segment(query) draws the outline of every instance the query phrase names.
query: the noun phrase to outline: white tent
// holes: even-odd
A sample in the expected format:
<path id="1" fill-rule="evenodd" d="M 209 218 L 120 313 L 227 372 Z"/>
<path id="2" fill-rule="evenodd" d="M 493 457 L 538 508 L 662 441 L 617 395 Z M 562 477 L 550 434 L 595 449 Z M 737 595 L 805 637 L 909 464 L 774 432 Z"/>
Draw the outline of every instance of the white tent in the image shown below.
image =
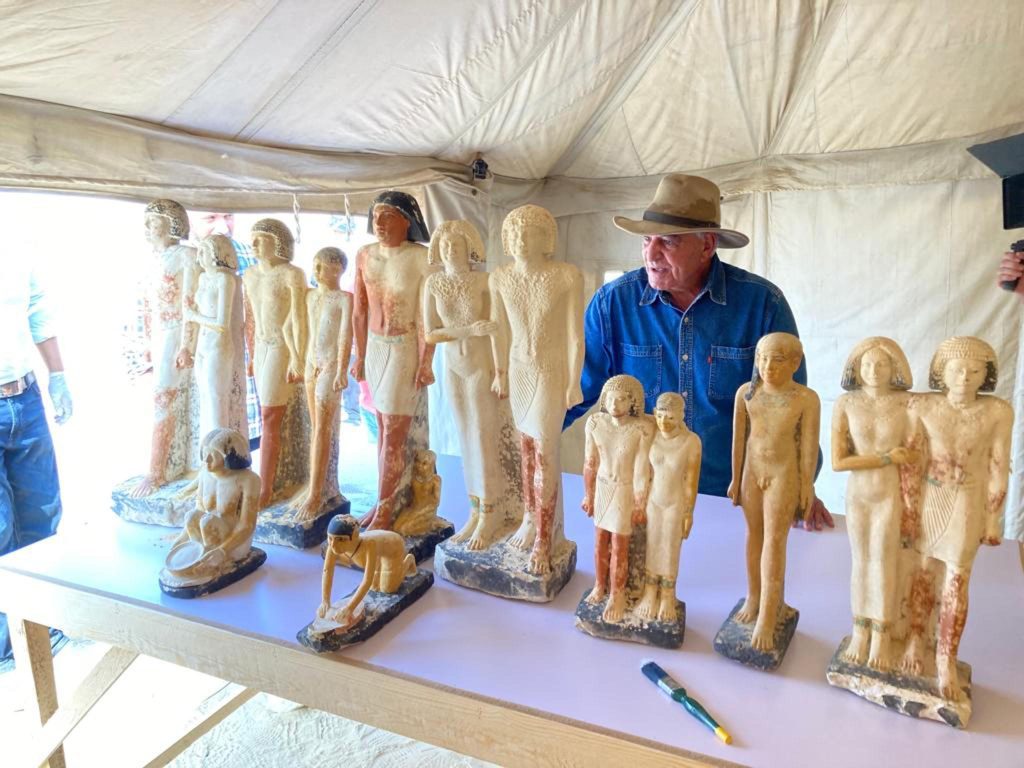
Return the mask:
<path id="1" fill-rule="evenodd" d="M 724 256 L 777 282 L 792 303 L 807 349 L 812 385 L 823 396 L 823 446 L 843 360 L 855 340 L 871 334 L 893 335 L 907 348 L 919 386 L 934 345 L 954 332 L 981 335 L 995 345 L 1006 373 L 1015 369 L 1019 307 L 994 288 L 994 263 L 1010 238 L 1001 230 L 999 182 L 964 150 L 971 144 L 1024 131 L 1024 4 L 1018 0 L 329 0 L 246 0 L 231 2 L 36 1 L 4 5 L 0 19 L 0 185 L 133 197 L 171 196 L 191 207 L 236 210 L 291 209 L 294 196 L 303 210 L 338 211 L 383 187 L 400 186 L 418 192 L 432 223 L 459 214 L 489 230 L 492 263 L 502 260 L 494 235 L 507 210 L 527 200 L 549 207 L 559 219 L 561 255 L 584 269 L 589 291 L 600 285 L 604 272 L 638 265 L 639 243 L 611 226 L 611 213 L 638 213 L 666 171 L 701 172 L 718 182 L 726 196 L 726 224 L 751 234 L 751 246 Z M 841 509 L 841 481 L 826 471 L 818 490 L 833 509 Z M 489 162 L 494 182 L 473 185 L 467 168 L 478 152 Z M 1008 396 L 1013 377 L 1006 375 L 999 392 Z"/>

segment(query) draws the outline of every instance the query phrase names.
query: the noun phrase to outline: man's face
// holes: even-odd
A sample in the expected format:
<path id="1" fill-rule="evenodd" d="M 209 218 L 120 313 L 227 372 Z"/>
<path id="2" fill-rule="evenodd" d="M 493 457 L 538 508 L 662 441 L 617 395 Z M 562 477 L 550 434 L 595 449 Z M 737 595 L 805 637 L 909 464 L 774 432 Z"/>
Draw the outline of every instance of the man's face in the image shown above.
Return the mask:
<path id="1" fill-rule="evenodd" d="M 987 371 L 987 367 L 984 361 L 973 359 L 953 359 L 946 362 L 943 371 L 943 381 L 950 394 L 972 397 L 977 394 L 985 379 Z"/>
<path id="2" fill-rule="evenodd" d="M 395 207 L 382 204 L 376 204 L 373 211 L 373 221 L 374 231 L 379 241 L 383 244 L 390 247 L 398 246 L 407 239 L 409 222 Z"/>
<path id="3" fill-rule="evenodd" d="M 527 260 L 531 257 L 538 257 L 543 255 L 548 243 L 548 233 L 545 227 L 537 223 L 525 222 L 518 219 L 511 226 L 509 245 L 513 252 L 513 257 L 517 260 Z"/>
<path id="4" fill-rule="evenodd" d="M 145 216 L 145 225 L 147 241 L 155 248 L 165 248 L 171 241 L 171 224 L 169 218 L 158 214 L 150 213 Z"/>
<path id="5" fill-rule="evenodd" d="M 672 292 L 692 288 L 695 278 L 702 277 L 714 253 L 714 235 L 697 234 L 651 235 L 643 237 L 643 256 L 649 284 L 655 290 Z"/>
<path id="6" fill-rule="evenodd" d="M 233 236 L 234 222 L 234 215 L 229 213 L 227 214 L 215 213 L 203 213 L 198 216 L 196 226 L 193 228 L 197 237 L 201 239 L 213 234 L 220 234 L 230 238 Z"/>
<path id="7" fill-rule="evenodd" d="M 632 404 L 632 399 L 627 393 L 617 390 L 613 390 L 608 392 L 605 396 L 604 406 L 608 414 L 615 418 L 619 418 L 628 415 Z"/>
<path id="8" fill-rule="evenodd" d="M 269 234 L 264 232 L 257 232 L 252 239 L 252 245 L 254 254 L 259 261 L 270 263 L 276 259 L 276 238 Z"/>
<path id="9" fill-rule="evenodd" d="M 760 378 L 765 382 L 772 385 L 778 385 L 790 380 L 799 366 L 799 357 L 795 355 L 788 355 L 786 349 L 780 345 L 767 345 L 757 352 L 756 363 Z"/>
<path id="10" fill-rule="evenodd" d="M 459 234 L 449 234 L 442 239 L 439 245 L 439 253 L 441 261 L 446 271 L 450 273 L 460 273 L 469 271 L 469 262 L 467 245 L 464 237 Z"/>

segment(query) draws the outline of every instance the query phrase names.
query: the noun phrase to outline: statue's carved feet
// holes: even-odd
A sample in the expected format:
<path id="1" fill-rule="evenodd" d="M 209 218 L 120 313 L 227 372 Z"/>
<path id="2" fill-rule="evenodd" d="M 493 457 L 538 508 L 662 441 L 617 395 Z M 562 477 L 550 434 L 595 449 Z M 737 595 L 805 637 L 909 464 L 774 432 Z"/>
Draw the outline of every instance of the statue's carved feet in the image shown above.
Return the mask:
<path id="1" fill-rule="evenodd" d="M 891 649 L 889 638 L 885 635 L 880 635 L 876 633 L 873 637 L 871 649 L 867 662 L 868 667 L 876 671 L 885 672 L 893 668 L 893 660 L 891 654 Z"/>
<path id="2" fill-rule="evenodd" d="M 677 615 L 676 599 L 674 594 L 667 593 L 662 595 L 659 606 L 657 619 L 660 621 L 667 622 L 672 622 L 676 621 L 678 614 Z"/>
<path id="3" fill-rule="evenodd" d="M 390 530 L 392 527 L 392 516 L 386 506 L 382 504 L 376 504 L 360 521 L 360 525 L 367 530 Z"/>
<path id="4" fill-rule="evenodd" d="M 595 586 L 587 596 L 585 600 L 588 604 L 598 604 L 604 601 L 607 596 L 607 592 L 605 588 L 596 584 Z"/>
<path id="5" fill-rule="evenodd" d="M 544 575 L 550 572 L 550 554 L 546 548 L 542 548 L 535 546 L 530 556 L 528 567 L 529 572 L 536 575 Z"/>
<path id="6" fill-rule="evenodd" d="M 529 519 L 530 518 L 525 516 L 520 526 L 508 541 L 511 546 L 523 550 L 529 549 L 533 544 L 535 539 L 536 531 L 535 527 Z"/>
<path id="7" fill-rule="evenodd" d="M 455 534 L 450 539 L 451 542 L 456 543 L 461 543 L 469 540 L 475 531 L 477 523 L 476 514 L 472 512 L 470 517 L 466 524 Z M 473 549 L 470 545 L 468 548 Z"/>
<path id="8" fill-rule="evenodd" d="M 648 583 L 645 587 L 642 598 L 635 610 L 636 615 L 640 618 L 648 620 L 654 618 L 657 607 L 657 587 Z"/>
<path id="9" fill-rule="evenodd" d="M 602 619 L 606 622 L 611 623 L 616 623 L 621 621 L 624 615 L 626 601 L 625 594 L 621 591 L 614 591 L 611 596 L 602 615 Z"/>
<path id="10" fill-rule="evenodd" d="M 751 638 L 751 647 L 756 650 L 761 651 L 771 651 L 774 647 L 774 626 L 768 626 L 769 622 L 759 619 L 755 625 Z"/>
<path id="11" fill-rule="evenodd" d="M 734 616 L 734 620 L 740 623 L 752 623 L 757 619 L 759 611 L 759 600 L 749 596 L 745 600 L 743 606 Z"/>
<path id="12" fill-rule="evenodd" d="M 919 636 L 913 635 L 907 644 L 905 652 L 900 664 L 900 670 L 904 673 L 911 676 L 920 676 L 923 671 L 923 663 L 921 653 Z"/>
<path id="13" fill-rule="evenodd" d="M 866 632 L 863 627 L 855 626 L 851 635 L 850 641 L 846 649 L 840 656 L 842 660 L 848 663 L 860 665 L 864 664 L 868 657 L 868 637 Z"/>
<path id="14" fill-rule="evenodd" d="M 157 476 L 147 475 L 131 490 L 130 495 L 133 498 L 143 498 L 152 495 L 163 483 L 162 478 Z"/>
<path id="15" fill-rule="evenodd" d="M 962 698 L 962 694 L 955 659 L 951 659 L 939 663 L 937 676 L 938 688 L 941 696 L 951 701 L 958 701 Z"/>
<path id="16" fill-rule="evenodd" d="M 316 518 L 321 510 L 323 504 L 321 496 L 306 493 L 295 503 L 290 507 L 294 514 L 294 519 L 298 522 L 307 522 Z"/>

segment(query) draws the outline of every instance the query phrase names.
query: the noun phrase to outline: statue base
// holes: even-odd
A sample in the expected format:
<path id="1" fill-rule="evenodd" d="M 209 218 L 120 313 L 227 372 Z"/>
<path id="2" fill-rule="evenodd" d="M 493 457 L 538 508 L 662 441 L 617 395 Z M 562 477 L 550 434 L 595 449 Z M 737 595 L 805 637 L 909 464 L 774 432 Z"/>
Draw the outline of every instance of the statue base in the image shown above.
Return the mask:
<path id="1" fill-rule="evenodd" d="M 417 564 L 429 559 L 435 555 L 435 548 L 442 542 L 454 535 L 454 525 L 448 520 L 438 517 L 435 528 L 427 533 L 417 536 L 403 536 L 406 552 L 412 554 Z M 327 542 L 322 539 L 321 556 L 326 557 Z M 362 570 L 353 566 L 343 565 L 339 560 L 338 567 L 350 567 L 356 570 Z"/>
<path id="2" fill-rule="evenodd" d="M 467 550 L 465 543 L 455 543 L 449 540 L 438 546 L 434 556 L 434 571 L 438 576 L 458 585 L 501 597 L 532 602 L 551 602 L 575 572 L 577 552 L 576 543 L 564 539 L 555 546 L 549 571 L 541 575 L 530 573 L 528 569 L 530 550 L 516 548 L 503 539 L 484 550 Z"/>
<path id="3" fill-rule="evenodd" d="M 734 617 L 744 603 L 742 597 L 734 607 L 716 635 L 713 644 L 714 650 L 725 657 L 749 666 L 766 671 L 774 670 L 780 665 L 794 635 L 799 618 L 799 611 L 787 605 L 782 605 L 774 632 L 774 647 L 766 652 L 751 648 L 751 638 L 755 624 L 754 622 L 747 624 L 736 621 Z"/>
<path id="4" fill-rule="evenodd" d="M 830 661 L 826 674 L 829 684 L 849 691 L 867 700 L 891 710 L 916 718 L 935 720 L 956 728 L 966 728 L 972 713 L 971 684 L 971 666 L 963 662 L 957 662 L 957 668 L 963 698 L 954 702 L 939 694 L 934 676 L 919 676 L 907 675 L 897 670 L 881 671 L 863 665 L 842 660 L 841 655 L 846 649 L 851 639 L 848 635 L 842 642 Z M 894 654 L 895 659 L 901 654 Z"/>
<path id="5" fill-rule="evenodd" d="M 367 639 L 375 634 L 425 593 L 433 583 L 433 573 L 419 568 L 416 573 L 405 579 L 398 592 L 391 594 L 370 590 L 359 607 L 364 614 L 363 618 L 352 627 L 341 627 L 337 623 L 317 618 L 298 633 L 296 637 L 301 644 L 319 653 L 336 651 Z M 333 605 L 332 609 L 345 602 L 352 593 Z"/>
<path id="6" fill-rule="evenodd" d="M 253 546 L 247 555 L 242 559 L 229 564 L 224 572 L 207 581 L 195 584 L 179 585 L 165 582 L 165 579 L 172 581 L 164 571 L 161 572 L 159 583 L 162 592 L 173 597 L 186 599 L 197 598 L 220 590 L 238 581 L 258 569 L 267 559 L 266 552 Z"/>
<path id="7" fill-rule="evenodd" d="M 325 541 L 328 523 L 336 514 L 349 514 L 350 502 L 342 495 L 338 495 L 324 502 L 319 513 L 309 520 L 300 521 L 296 519 L 296 512 L 289 507 L 293 499 L 277 502 L 260 511 L 253 539 L 261 543 L 285 546 L 300 549 L 304 549 L 315 546 Z"/>
<path id="8" fill-rule="evenodd" d="M 194 479 L 183 477 L 161 486 L 153 493 L 147 496 L 136 498 L 131 496 L 131 491 L 144 479 L 144 475 L 137 475 L 120 483 L 112 490 L 112 511 L 122 519 L 133 522 L 173 527 L 182 527 L 187 514 L 196 508 L 194 495 L 190 494 L 182 499 L 177 497 Z"/>
<path id="9" fill-rule="evenodd" d="M 665 621 L 642 619 L 635 614 L 635 608 L 639 601 L 627 598 L 627 607 L 620 622 L 606 622 L 602 615 L 607 603 L 607 599 L 595 604 L 585 601 L 593 589 L 587 589 L 583 595 L 576 609 L 575 627 L 587 634 L 604 639 L 629 641 L 671 649 L 680 647 L 683 643 L 685 632 L 686 607 L 684 601 L 676 600 L 677 617 L 675 621 Z"/>

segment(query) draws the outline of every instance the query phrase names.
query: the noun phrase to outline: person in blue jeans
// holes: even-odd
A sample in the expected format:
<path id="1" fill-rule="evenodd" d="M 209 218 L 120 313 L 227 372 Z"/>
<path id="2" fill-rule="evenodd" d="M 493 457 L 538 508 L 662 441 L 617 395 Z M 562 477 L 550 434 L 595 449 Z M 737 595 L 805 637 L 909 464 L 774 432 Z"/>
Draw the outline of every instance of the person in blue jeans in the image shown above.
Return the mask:
<path id="1" fill-rule="evenodd" d="M 724 497 L 731 478 L 731 452 L 734 399 L 737 389 L 751 378 L 756 343 L 765 334 L 780 331 L 798 335 L 793 313 L 779 288 L 761 277 L 719 260 L 717 249 L 747 246 L 747 235 L 721 227 L 719 189 L 713 182 L 696 176 L 669 174 L 661 180 L 654 199 L 639 221 L 616 215 L 613 222 L 622 230 L 643 237 L 643 266 L 598 289 L 585 312 L 585 360 L 581 378 L 584 401 L 566 414 L 565 427 L 583 415 L 597 400 L 604 382 L 616 374 L 631 374 L 643 384 L 648 413 L 662 392 L 680 392 L 686 399 L 685 419 L 688 427 L 701 438 L 703 450 L 699 492 Z M 824 505 L 816 498 L 803 523 L 808 530 L 834 524 Z M 803 362 L 793 379 L 807 385 L 806 366 Z"/>
<path id="2" fill-rule="evenodd" d="M 24 259 L 7 257 L 0 280 L 0 388 L 0 556 L 55 534 L 61 515 L 61 501 L 55 454 L 47 422 L 40 388 L 32 369 L 35 345 L 49 372 L 48 389 L 58 423 L 64 423 L 72 414 L 72 401 L 65 380 L 60 352 L 46 300 Z M 6 616 L 0 612 L 0 662 L 11 658 L 10 633 Z"/>

